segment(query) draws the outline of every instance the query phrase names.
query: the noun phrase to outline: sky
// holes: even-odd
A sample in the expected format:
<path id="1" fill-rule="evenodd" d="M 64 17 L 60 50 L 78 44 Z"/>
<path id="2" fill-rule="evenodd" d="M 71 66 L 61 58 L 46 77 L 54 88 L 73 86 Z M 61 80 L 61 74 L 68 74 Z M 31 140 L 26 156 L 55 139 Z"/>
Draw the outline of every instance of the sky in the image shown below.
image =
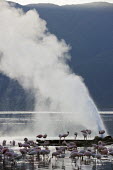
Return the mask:
<path id="1" fill-rule="evenodd" d="M 106 2 L 113 3 L 113 0 L 8 0 L 11 1 L 18 3 L 21 3 L 19 4 L 24 5 L 32 3 L 32 4 L 39 3 L 50 3 L 58 5 L 64 5 L 69 4 L 67 5 L 76 4 L 88 3 L 93 2 Z"/>

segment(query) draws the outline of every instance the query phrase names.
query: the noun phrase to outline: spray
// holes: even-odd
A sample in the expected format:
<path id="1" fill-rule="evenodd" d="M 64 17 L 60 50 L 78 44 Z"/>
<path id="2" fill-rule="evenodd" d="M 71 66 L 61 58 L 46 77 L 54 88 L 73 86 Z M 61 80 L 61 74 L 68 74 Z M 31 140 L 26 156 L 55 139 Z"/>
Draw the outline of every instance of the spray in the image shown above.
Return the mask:
<path id="1" fill-rule="evenodd" d="M 56 121 L 60 120 L 60 129 L 57 128 L 58 124 L 52 124 L 51 118 L 48 114 L 48 116 L 37 115 L 35 127 L 36 131 L 40 132 L 45 133 L 45 129 L 50 135 L 54 135 L 60 132 L 61 133 L 70 129 L 70 131 L 74 132 L 76 127 L 78 129 L 87 128 L 92 130 L 94 134 L 98 134 L 98 131 L 105 128 L 94 103 L 91 98 L 82 78 L 71 71 L 70 67 L 67 64 L 67 60 L 71 60 L 71 56 L 69 54 L 70 46 L 66 44 L 64 40 L 58 40 L 57 37 L 49 32 L 46 26 L 46 22 L 40 18 L 38 13 L 34 10 L 31 10 L 25 13 L 20 9 L 16 9 L 5 2 L 0 1 L 0 71 L 10 77 L 10 78 L 18 80 L 18 81 L 24 89 L 33 89 L 35 96 L 35 111 L 64 112 L 56 118 Z M 69 114 L 65 114 L 66 111 Z"/>

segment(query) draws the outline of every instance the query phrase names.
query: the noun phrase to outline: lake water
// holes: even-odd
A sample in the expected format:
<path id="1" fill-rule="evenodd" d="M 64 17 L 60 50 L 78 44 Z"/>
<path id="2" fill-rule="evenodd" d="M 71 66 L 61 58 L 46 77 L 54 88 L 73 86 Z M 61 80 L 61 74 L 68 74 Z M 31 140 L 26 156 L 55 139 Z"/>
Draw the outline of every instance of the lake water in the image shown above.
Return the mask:
<path id="1" fill-rule="evenodd" d="M 85 160 L 80 162 L 80 160 L 73 160 L 69 158 L 71 152 L 67 151 L 66 152 L 65 158 L 59 158 L 56 160 L 55 158 L 51 158 L 51 154 L 54 150 L 55 152 L 55 147 L 51 146 L 49 149 L 51 150 L 50 157 L 45 160 L 42 159 L 39 161 L 36 156 L 32 157 L 32 156 L 27 155 L 23 158 L 17 161 L 15 165 L 11 164 L 10 162 L 5 165 L 4 166 L 2 161 L 0 161 L 0 170 L 8 170 L 12 169 L 23 170 L 45 170 L 43 169 L 51 170 L 55 170 L 53 169 L 60 170 L 106 170 L 113 170 L 113 160 L 112 156 L 103 157 L 101 161 L 100 160 L 92 159 L 85 158 Z M 28 116 L 20 114 L 17 115 L 13 114 L 14 115 L 8 114 L 0 114 L 0 133 L 1 131 L 0 144 L 5 139 L 7 140 L 7 144 L 9 148 L 13 148 L 16 153 L 19 153 L 19 149 L 17 145 L 17 142 L 23 142 L 24 137 L 27 137 L 27 133 L 25 133 L 25 130 L 23 135 L 22 131 L 28 128 L 32 131 L 33 125 L 32 127 L 33 120 L 30 113 Z M 104 122 L 107 129 L 109 135 L 113 136 L 113 114 L 102 114 L 101 116 Z M 14 139 L 15 141 L 16 139 L 16 146 L 14 147 L 10 146 L 10 141 Z M 30 139 L 36 140 L 36 137 L 31 135 L 29 138 Z M 79 150 L 84 149 L 88 149 L 86 148 L 79 148 Z M 19 135 L 20 133 L 21 131 L 21 136 Z M 107 146 L 109 147 L 113 147 L 113 146 Z M 19 129 L 19 131 L 16 130 Z M 14 132 L 14 137 L 13 135 Z"/>
<path id="2" fill-rule="evenodd" d="M 101 116 L 105 125 L 109 135 L 112 136 L 113 136 L 113 114 L 101 114 Z"/>
<path id="3" fill-rule="evenodd" d="M 0 115 L 0 126 L 1 132 L 0 130 L 1 136 L 7 136 L 7 134 L 11 136 L 12 135 L 14 136 L 16 131 L 16 135 L 17 135 L 17 131 L 21 136 L 24 135 L 26 132 L 26 136 L 28 134 L 27 132 L 28 130 L 29 134 L 35 134 L 39 132 L 35 132 L 34 126 L 33 126 L 36 122 L 38 125 L 38 121 L 40 121 L 41 120 L 36 120 L 32 113 L 28 112 L 1 112 Z M 101 114 L 102 119 L 106 127 L 107 131 L 110 136 L 113 136 L 113 114 L 110 114 L 113 112 L 107 112 L 107 115 L 105 111 L 104 114 Z M 63 129 L 61 121 L 61 118 L 59 114 L 51 114 L 50 112 L 49 116 L 51 116 L 51 123 L 53 123 L 53 127 L 54 125 L 57 129 L 55 130 L 57 131 L 56 136 L 60 133 L 61 133 L 60 129 Z M 73 128 L 73 124 L 72 127 L 64 128 L 64 133 L 65 131 L 65 129 L 67 129 L 71 132 Z M 44 119 L 46 119 L 47 115 L 48 114 L 43 114 Z M 83 127 L 80 127 L 80 131 L 82 128 Z M 45 132 L 46 134 L 46 130 L 45 128 Z M 71 137 L 71 134 L 70 135 Z"/>

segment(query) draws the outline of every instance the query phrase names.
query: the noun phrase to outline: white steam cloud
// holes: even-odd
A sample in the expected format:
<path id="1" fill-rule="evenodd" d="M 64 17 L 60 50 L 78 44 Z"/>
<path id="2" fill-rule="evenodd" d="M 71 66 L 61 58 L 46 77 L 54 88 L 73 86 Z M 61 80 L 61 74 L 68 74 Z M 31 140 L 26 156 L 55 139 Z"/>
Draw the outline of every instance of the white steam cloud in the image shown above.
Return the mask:
<path id="1" fill-rule="evenodd" d="M 0 71 L 9 76 L 10 78 L 15 79 L 26 89 L 33 89 L 35 92 L 35 100 L 36 98 L 35 109 L 37 111 L 49 111 L 51 112 L 55 111 L 66 112 L 70 112 L 74 113 L 70 117 L 66 114 L 62 114 L 64 122 L 64 126 L 67 131 L 65 123 L 69 120 L 71 125 L 75 125 L 70 130 L 75 131 L 76 126 L 82 125 L 82 127 L 92 129 L 96 134 L 99 130 L 105 128 L 95 106 L 92 100 L 89 95 L 88 91 L 83 82 L 82 78 L 76 75 L 72 72 L 67 64 L 66 65 L 67 60 L 71 58 L 68 52 L 69 52 L 70 47 L 66 44 L 64 40 L 59 41 L 56 36 L 48 32 L 45 21 L 40 18 L 38 14 L 35 10 L 31 10 L 26 13 L 25 14 L 22 10 L 11 7 L 6 3 L 0 1 Z M 50 120 L 42 120 L 40 117 L 40 129 L 43 122 L 42 131 L 49 129 L 48 132 L 51 129 Z M 52 131 L 55 131 L 56 126 L 52 127 Z"/>

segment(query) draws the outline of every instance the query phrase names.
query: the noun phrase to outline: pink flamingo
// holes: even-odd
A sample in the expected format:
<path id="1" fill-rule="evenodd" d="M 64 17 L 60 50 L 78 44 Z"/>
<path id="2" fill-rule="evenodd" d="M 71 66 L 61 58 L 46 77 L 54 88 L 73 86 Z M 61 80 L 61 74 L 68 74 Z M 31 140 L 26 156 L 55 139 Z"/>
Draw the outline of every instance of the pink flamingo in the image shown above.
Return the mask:
<path id="1" fill-rule="evenodd" d="M 25 147 L 24 149 L 20 149 L 20 152 L 22 155 L 23 156 L 27 154 L 27 149 Z"/>
<path id="2" fill-rule="evenodd" d="M 105 133 L 105 130 L 100 130 L 99 133 L 102 138 L 103 138 L 103 134 Z"/>
<path id="3" fill-rule="evenodd" d="M 28 138 L 24 138 L 25 143 L 29 142 L 28 141 Z"/>
<path id="4" fill-rule="evenodd" d="M 105 130 L 101 130 L 100 129 L 99 134 L 104 134 L 105 132 Z"/>
<path id="5" fill-rule="evenodd" d="M 113 151 L 111 151 L 110 150 L 109 155 L 112 155 L 113 157 Z"/>
<path id="6" fill-rule="evenodd" d="M 83 133 L 84 139 L 85 140 L 86 139 L 87 141 L 87 133 Z"/>
<path id="7" fill-rule="evenodd" d="M 89 160 L 92 155 L 92 153 L 93 152 L 87 151 L 83 154 L 88 157 L 89 157 Z"/>
<path id="8" fill-rule="evenodd" d="M 74 133 L 75 137 L 75 141 L 78 135 L 78 133 L 76 132 Z"/>
<path id="9" fill-rule="evenodd" d="M 13 139 L 12 144 L 14 147 L 15 145 L 15 141 Z"/>
<path id="10" fill-rule="evenodd" d="M 62 135 L 60 133 L 59 136 L 60 141 L 59 144 L 61 141 Z"/>
<path id="11" fill-rule="evenodd" d="M 18 145 L 20 147 L 22 147 L 22 143 L 19 142 Z"/>
<path id="12" fill-rule="evenodd" d="M 62 155 L 62 151 L 60 150 L 57 151 L 52 153 L 52 158 L 54 157 L 57 158 L 61 153 Z"/>
<path id="13" fill-rule="evenodd" d="M 18 143 L 18 146 L 21 147 L 30 148 L 30 145 L 26 143 L 22 144 L 23 143 Z"/>
<path id="14" fill-rule="evenodd" d="M 87 131 L 85 130 L 81 130 L 82 133 L 87 133 Z"/>
<path id="15" fill-rule="evenodd" d="M 61 134 L 63 135 L 59 134 L 60 141 L 62 137 L 63 137 L 65 141 L 65 138 L 69 135 L 69 131 L 68 130 L 66 134 Z"/>
<path id="16" fill-rule="evenodd" d="M 44 134 L 43 137 L 44 138 L 46 139 L 47 138 L 47 134 Z"/>
<path id="17" fill-rule="evenodd" d="M 50 153 L 50 151 L 48 147 L 47 147 L 44 149 L 40 150 L 40 155 L 44 156 L 43 157 L 44 160 L 45 158 L 45 154 L 47 157 Z"/>
<path id="18" fill-rule="evenodd" d="M 90 129 L 86 129 L 86 131 L 89 136 L 90 138 L 91 136 L 92 131 Z"/>
<path id="19" fill-rule="evenodd" d="M 38 137 L 40 140 L 43 136 L 44 135 L 40 134 L 35 137 Z"/>
<path id="20" fill-rule="evenodd" d="M 6 146 L 6 140 L 3 140 L 3 141 L 2 145 L 5 146 Z"/>
<path id="21" fill-rule="evenodd" d="M 21 147 L 30 148 L 30 145 L 26 143 L 21 145 L 23 146 Z"/>
<path id="22" fill-rule="evenodd" d="M 107 148 L 100 151 L 102 152 L 99 152 L 103 155 L 108 155 L 108 149 Z"/>
<path id="23" fill-rule="evenodd" d="M 85 141 L 85 138 L 87 141 L 87 130 L 83 130 L 81 131 L 82 133 Z"/>
<path id="24" fill-rule="evenodd" d="M 74 159 L 75 157 L 79 157 L 81 155 L 77 152 L 71 152 L 70 157 L 70 158 Z"/>
<path id="25" fill-rule="evenodd" d="M 0 150 L 4 149 L 3 148 L 2 144 L 1 146 L 0 144 Z"/>
<path id="26" fill-rule="evenodd" d="M 67 147 L 62 147 L 64 146 L 60 147 L 56 147 L 56 151 L 60 151 L 59 150 L 63 152 L 64 154 L 66 149 L 67 151 Z"/>

